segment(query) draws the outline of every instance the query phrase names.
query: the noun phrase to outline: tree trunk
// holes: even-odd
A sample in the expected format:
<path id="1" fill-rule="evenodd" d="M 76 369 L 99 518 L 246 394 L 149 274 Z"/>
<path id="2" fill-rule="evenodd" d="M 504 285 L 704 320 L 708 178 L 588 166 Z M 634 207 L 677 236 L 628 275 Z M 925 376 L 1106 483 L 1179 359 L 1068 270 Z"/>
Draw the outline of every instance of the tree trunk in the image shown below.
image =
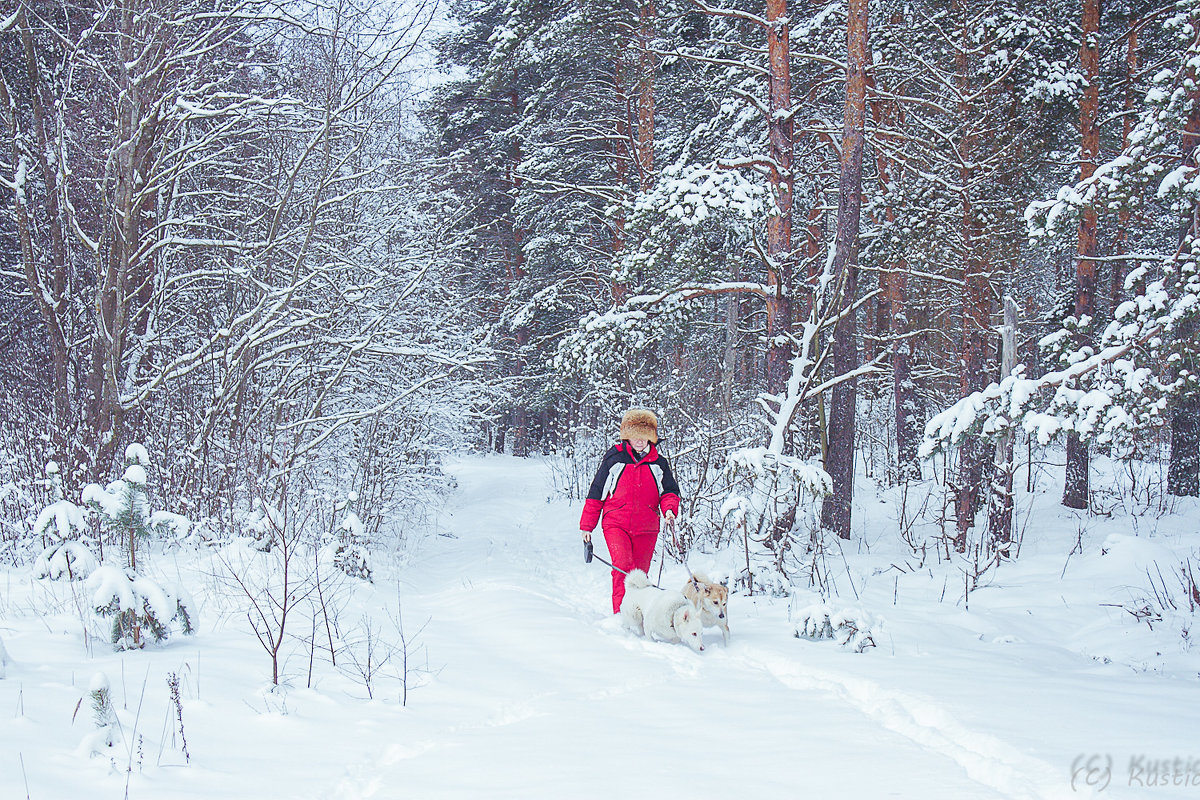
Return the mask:
<path id="1" fill-rule="evenodd" d="M 614 185 L 623 189 L 627 188 L 629 181 L 629 143 L 632 136 L 629 123 L 630 111 L 630 103 L 625 85 L 625 75 L 626 71 L 625 56 L 622 51 L 615 60 L 613 75 L 614 88 L 617 98 L 618 111 L 615 115 L 616 130 L 610 144 L 614 177 Z M 613 221 L 611 250 L 614 258 L 618 257 L 626 245 L 625 231 L 627 222 L 624 209 L 618 207 Z M 610 290 L 613 306 L 622 305 L 629 291 L 625 284 L 614 277 L 611 281 Z"/>
<path id="2" fill-rule="evenodd" d="M 989 502 L 988 539 L 993 548 L 1004 551 L 1012 540 L 1012 524 L 1014 503 L 1013 492 L 1013 475 L 1014 467 L 1013 456 L 1015 433 L 1010 427 L 997 441 Z M 1002 330 L 1001 380 L 1011 374 L 1016 362 L 1017 305 L 1009 295 L 1004 300 L 1004 322 Z"/>
<path id="3" fill-rule="evenodd" d="M 1099 107 L 1098 79 L 1099 73 L 1099 0 L 1083 0 L 1083 32 L 1080 54 L 1082 72 L 1087 81 L 1080 107 L 1081 152 L 1080 179 L 1085 181 L 1094 174 L 1099 153 L 1099 132 L 1097 123 Z M 1096 269 L 1098 215 L 1093 206 L 1087 205 L 1082 209 L 1078 233 L 1078 250 L 1074 315 L 1078 319 L 1095 316 Z M 1068 507 L 1082 509 L 1088 506 L 1089 482 L 1089 458 L 1087 445 L 1074 431 L 1068 435 L 1066 468 L 1062 503 Z"/>
<path id="4" fill-rule="evenodd" d="M 1172 430 L 1167 492 L 1176 496 L 1200 496 L 1200 391 L 1193 383 L 1175 403 L 1172 416 Z M 1200 77 L 1194 65 L 1189 71 L 1192 105 L 1181 141 L 1181 151 L 1186 164 L 1196 168 L 1200 154 L 1200 88 L 1196 85 Z M 1177 368 L 1186 369 L 1193 375 L 1200 374 L 1200 358 L 1195 343 L 1200 340 L 1200 321 L 1194 315 L 1181 326 L 1176 336 L 1183 344 L 1182 360 Z M 1191 215 L 1184 225 L 1182 238 L 1196 237 L 1200 232 L 1197 228 L 1197 212 L 1194 206 Z"/>
<path id="5" fill-rule="evenodd" d="M 1200 395 L 1193 393 L 1183 398 L 1175 405 L 1171 427 L 1171 445 L 1167 484 L 1168 493 L 1175 496 L 1200 496 Z"/>
<path id="6" fill-rule="evenodd" d="M 654 184 L 655 83 L 657 66 L 657 59 L 653 50 L 656 10 L 653 0 L 643 0 L 639 5 L 639 30 L 638 34 L 639 60 L 637 122 L 637 162 L 640 190 L 646 193 Z"/>
<path id="7" fill-rule="evenodd" d="M 120 90 L 113 106 L 113 138 L 103 187 L 104 203 L 110 212 L 102 233 L 98 255 L 94 329 L 92 338 L 91 403 L 90 414 L 97 471 L 108 471 L 124 433 L 125 412 L 121 394 L 131 373 L 130 356 L 138 348 L 137 337 L 145 331 L 148 309 L 139 304 L 139 299 L 148 299 L 147 289 L 154 281 L 152 261 L 144 254 L 149 221 L 154 215 L 155 191 L 150 185 L 156 158 L 156 146 L 161 123 L 159 104 L 164 98 L 162 82 L 169 77 L 170 65 L 146 54 L 161 53 L 167 33 L 156 28 L 156 21 L 144 18 L 139 8 L 128 5 L 121 10 L 121 32 L 117 78 Z"/>
<path id="8" fill-rule="evenodd" d="M 35 147 L 22 148 L 22 142 L 28 135 L 21 127 L 17 112 L 16 98 L 11 96 L 7 83 L 0 79 L 0 112 L 7 121 L 8 135 L 13 147 L 13 164 L 20 164 L 25 152 L 33 157 L 44 186 L 44 202 L 49 231 L 49 259 L 40 257 L 29 199 L 32 187 L 20 186 L 15 193 L 13 206 L 24 276 L 30 293 L 46 328 L 50 352 L 54 399 L 55 436 L 60 436 L 72 423 L 72 386 L 70 378 L 70 348 L 66 331 L 68 324 L 67 233 L 69 226 L 60 198 L 60 166 L 59 161 L 61 132 L 57 128 L 53 112 L 55 101 L 46 84 L 47 76 L 40 65 L 35 39 L 25 8 L 21 6 L 17 11 L 16 26 L 20 34 L 29 89 Z"/>
<path id="9" fill-rule="evenodd" d="M 963 128 L 960 157 L 961 203 L 961 234 L 963 277 L 960 342 L 960 392 L 964 397 L 984 388 L 987 377 L 986 346 L 985 337 L 989 334 L 990 300 L 987 254 L 989 245 L 984 240 L 981 210 L 976 205 L 973 192 L 977 169 L 976 158 L 979 108 L 971 103 L 972 66 L 969 56 L 971 37 L 968 20 L 969 9 L 959 1 L 954 8 L 961 19 L 961 40 L 956 56 L 957 83 L 961 99 L 959 103 L 959 123 Z M 965 553 L 968 531 L 975 525 L 975 516 L 980 504 L 985 450 L 977 437 L 966 437 L 958 450 L 958 466 L 953 484 L 956 522 L 955 550 Z"/>
<path id="10" fill-rule="evenodd" d="M 740 302 L 737 296 L 731 295 L 724 300 L 726 305 L 725 322 L 725 345 L 722 376 L 722 402 L 727 416 L 732 417 L 733 407 L 733 388 L 738 367 L 739 359 L 738 337 Z"/>
<path id="11" fill-rule="evenodd" d="M 771 290 L 767 300 L 767 387 L 769 392 L 780 392 L 787 380 L 790 348 L 781 338 L 790 333 L 793 325 L 791 292 L 792 276 L 793 159 L 794 152 L 790 73 L 789 25 L 786 0 L 767 0 L 768 42 L 768 132 L 771 166 L 769 176 L 775 207 L 767 222 L 767 283 Z"/>
<path id="12" fill-rule="evenodd" d="M 865 126 L 866 71 L 868 54 L 868 0 L 850 0 L 848 10 L 846 96 L 841 154 L 838 213 L 833 268 L 843 283 L 841 309 L 849 309 L 855 301 L 857 282 L 857 251 L 862 199 L 862 166 Z M 830 440 L 838 444 L 829 451 L 827 470 L 831 476 L 833 493 L 825 499 L 822 509 L 822 524 L 843 539 L 850 539 L 854 473 L 857 387 L 855 379 L 839 383 L 833 390 L 829 431 Z M 836 326 L 832 347 L 834 371 L 840 376 L 849 373 L 858 367 L 855 315 L 847 312 Z"/>
<path id="13" fill-rule="evenodd" d="M 918 451 L 922 437 L 915 386 L 910 377 L 910 345 L 907 338 L 909 331 L 906 311 L 908 267 L 906 258 L 900 257 L 880 276 L 882 292 L 879 308 L 882 319 L 879 325 L 879 335 L 887 337 L 893 376 L 894 419 L 897 448 L 896 479 L 900 482 L 921 478 Z M 893 180 L 893 164 L 881 148 L 877 153 L 876 162 L 881 190 L 886 190 Z M 897 110 L 894 102 L 875 102 L 874 113 L 876 126 L 882 128 L 892 121 L 891 114 Z M 896 210 L 889 204 L 885 212 L 885 218 L 889 228 L 896 224 Z M 903 20 L 893 17 L 893 24 L 899 26 Z"/>
<path id="14" fill-rule="evenodd" d="M 1139 67 L 1138 48 L 1138 29 L 1140 22 L 1140 17 L 1135 16 L 1132 20 L 1127 42 L 1126 67 L 1126 82 L 1124 94 L 1124 115 L 1122 121 L 1122 141 L 1121 152 L 1125 152 L 1129 146 L 1129 139 L 1135 116 L 1134 106 L 1136 93 L 1136 80 Z M 1121 256 L 1128 252 L 1128 228 L 1132 213 L 1124 204 L 1118 214 L 1118 223 L 1116 243 L 1116 255 Z M 1111 308 L 1115 311 L 1124 296 L 1124 262 L 1118 260 L 1114 262 L 1111 289 Z"/>

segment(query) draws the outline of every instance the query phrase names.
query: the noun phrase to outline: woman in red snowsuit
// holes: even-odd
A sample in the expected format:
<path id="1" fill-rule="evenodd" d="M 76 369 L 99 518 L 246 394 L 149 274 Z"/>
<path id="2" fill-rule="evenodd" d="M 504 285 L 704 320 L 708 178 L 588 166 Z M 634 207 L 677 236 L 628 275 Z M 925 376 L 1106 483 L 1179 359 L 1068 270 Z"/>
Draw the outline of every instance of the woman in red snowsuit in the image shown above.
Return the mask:
<path id="1" fill-rule="evenodd" d="M 679 488 L 667 462 L 657 451 L 657 421 L 653 412 L 643 409 L 631 409 L 623 416 L 620 431 L 622 442 L 608 450 L 591 485 L 580 521 L 580 527 L 584 541 L 589 541 L 603 511 L 602 528 L 614 569 L 612 573 L 612 601 L 614 614 L 619 612 L 625 592 L 624 574 L 635 568 L 648 571 L 653 557 L 660 526 L 660 515 L 670 522 L 677 516 L 679 505 Z"/>

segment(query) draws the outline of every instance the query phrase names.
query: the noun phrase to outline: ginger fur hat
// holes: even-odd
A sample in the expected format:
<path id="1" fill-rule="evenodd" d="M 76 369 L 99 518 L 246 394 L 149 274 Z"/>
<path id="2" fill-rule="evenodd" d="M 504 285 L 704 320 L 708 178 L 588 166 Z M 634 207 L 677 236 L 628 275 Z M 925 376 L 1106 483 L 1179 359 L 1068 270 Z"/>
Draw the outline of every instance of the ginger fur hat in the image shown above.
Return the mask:
<path id="1" fill-rule="evenodd" d="M 658 443 L 657 419 L 654 413 L 648 409 L 638 408 L 630 408 L 622 417 L 620 429 L 620 438 L 627 440 L 638 438 L 647 440 L 652 443 Z"/>

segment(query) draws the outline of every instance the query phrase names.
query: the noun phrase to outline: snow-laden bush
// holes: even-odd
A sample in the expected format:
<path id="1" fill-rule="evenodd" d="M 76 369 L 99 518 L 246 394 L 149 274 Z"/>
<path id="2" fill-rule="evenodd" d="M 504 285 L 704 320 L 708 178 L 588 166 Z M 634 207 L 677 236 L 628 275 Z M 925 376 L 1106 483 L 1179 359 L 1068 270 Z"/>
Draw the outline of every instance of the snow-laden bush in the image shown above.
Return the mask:
<path id="1" fill-rule="evenodd" d="M 876 646 L 873 634 L 883 627 L 883 620 L 858 607 L 837 608 L 827 603 L 814 603 L 800 610 L 794 617 L 798 620 L 794 634 L 797 638 L 804 638 L 812 640 L 831 639 L 836 641 L 842 646 L 861 654 L 867 648 Z"/>
<path id="2" fill-rule="evenodd" d="M 733 488 L 720 510 L 720 515 L 740 533 L 746 557 L 746 568 L 735 584 L 751 593 L 762 592 L 776 596 L 787 594 L 791 576 L 800 569 L 796 557 L 810 551 L 813 540 L 812 532 L 818 528 L 817 514 L 819 501 L 831 492 L 831 478 L 819 465 L 760 447 L 739 449 L 729 455 L 726 470 Z"/>
<path id="3" fill-rule="evenodd" d="M 62 484 L 60 470 L 57 462 L 51 461 L 46 464 L 47 477 L 50 484 L 53 502 L 42 509 L 34 521 L 33 534 L 51 542 L 35 560 L 34 575 L 38 578 L 80 580 L 89 576 L 99 563 L 86 542 L 87 524 L 84 510 L 74 503 L 66 499 Z"/>
<path id="4" fill-rule="evenodd" d="M 285 527 L 283 516 L 280 510 L 259 498 L 254 498 L 250 512 L 244 516 L 242 520 L 245 530 L 249 533 L 254 545 L 255 549 L 264 552 L 270 552 L 278 537 Z"/>
<path id="5" fill-rule="evenodd" d="M 194 629 L 191 597 L 179 587 L 169 590 L 131 570 L 107 565 L 98 568 L 89 579 L 88 587 L 92 594 L 92 608 L 102 616 L 112 618 L 110 640 L 117 650 L 137 649 L 144 646 L 143 630 L 159 642 L 168 638 L 171 628 L 177 626 L 183 634 L 192 634 Z"/>
<path id="6" fill-rule="evenodd" d="M 345 504 L 340 504 L 346 511 L 346 516 L 338 527 L 333 540 L 327 547 L 327 555 L 332 564 L 348 576 L 368 581 L 372 581 L 372 571 L 369 563 L 368 536 L 364 525 L 359 517 L 348 505 L 357 500 L 357 495 L 352 492 Z"/>

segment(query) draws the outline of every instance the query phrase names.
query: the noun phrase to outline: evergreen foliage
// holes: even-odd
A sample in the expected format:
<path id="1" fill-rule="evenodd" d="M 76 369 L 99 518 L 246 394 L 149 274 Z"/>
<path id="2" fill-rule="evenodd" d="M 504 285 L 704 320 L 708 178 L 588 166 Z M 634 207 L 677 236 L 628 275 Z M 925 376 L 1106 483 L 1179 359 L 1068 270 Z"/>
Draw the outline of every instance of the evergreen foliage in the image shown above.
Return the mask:
<path id="1" fill-rule="evenodd" d="M 117 650 L 139 649 L 144 646 L 146 633 L 157 642 L 165 640 L 174 626 L 186 635 L 194 632 L 194 614 L 191 599 L 180 587 L 168 588 L 145 576 L 145 566 L 139 562 L 139 550 L 146 547 L 154 534 L 179 529 L 179 516 L 151 513 L 147 485 L 148 452 L 141 445 L 133 444 L 126 449 L 126 467 L 123 477 L 102 488 L 94 483 L 84 488 L 83 498 L 100 516 L 102 527 L 121 543 L 123 562 L 121 566 L 103 565 L 90 575 L 88 586 L 92 593 L 91 605 L 98 615 L 112 619 L 109 640 Z M 146 553 L 142 549 L 141 560 L 145 561 Z"/>
<path id="2" fill-rule="evenodd" d="M 66 499 L 59 467 L 53 460 L 45 466 L 53 501 L 40 512 L 34 523 L 33 533 L 44 541 L 49 538 L 50 542 L 34 562 L 34 577 L 56 580 L 65 576 L 70 580 L 80 580 L 88 577 L 99 563 L 86 542 L 87 525 L 83 509 Z"/>

